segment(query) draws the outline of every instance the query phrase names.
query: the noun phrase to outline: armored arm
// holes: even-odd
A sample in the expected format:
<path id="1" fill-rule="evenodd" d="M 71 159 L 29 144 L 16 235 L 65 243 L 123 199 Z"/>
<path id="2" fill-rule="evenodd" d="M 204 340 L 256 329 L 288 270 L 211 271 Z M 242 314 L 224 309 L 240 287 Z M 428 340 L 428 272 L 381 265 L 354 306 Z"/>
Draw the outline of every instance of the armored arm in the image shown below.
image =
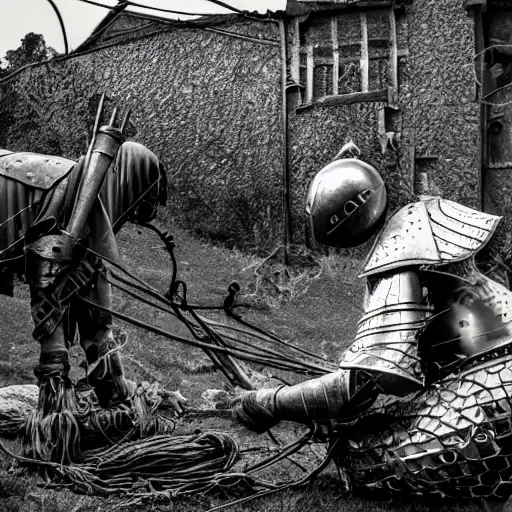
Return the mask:
<path id="1" fill-rule="evenodd" d="M 251 429 L 263 432 L 278 422 L 284 420 L 306 423 L 316 422 L 330 425 L 335 428 L 340 424 L 352 422 L 371 405 L 380 392 L 398 395 L 406 394 L 421 388 L 422 384 L 420 363 L 417 351 L 417 336 L 431 310 L 425 303 L 419 278 L 416 272 L 409 270 L 369 280 L 365 301 L 365 313 L 359 323 L 355 341 L 345 354 L 338 371 L 294 386 L 285 386 L 275 389 L 263 389 L 243 395 L 236 405 L 234 411 L 235 417 Z"/>
<path id="2" fill-rule="evenodd" d="M 354 343 L 346 351 L 340 363 L 341 368 L 365 372 L 370 375 L 376 386 L 383 392 L 399 396 L 421 389 L 423 379 L 417 347 L 419 332 L 432 312 L 432 308 L 427 302 L 427 298 L 418 273 L 413 270 L 403 270 L 398 272 L 381 275 L 368 279 L 364 308 L 365 313 L 359 322 Z"/>

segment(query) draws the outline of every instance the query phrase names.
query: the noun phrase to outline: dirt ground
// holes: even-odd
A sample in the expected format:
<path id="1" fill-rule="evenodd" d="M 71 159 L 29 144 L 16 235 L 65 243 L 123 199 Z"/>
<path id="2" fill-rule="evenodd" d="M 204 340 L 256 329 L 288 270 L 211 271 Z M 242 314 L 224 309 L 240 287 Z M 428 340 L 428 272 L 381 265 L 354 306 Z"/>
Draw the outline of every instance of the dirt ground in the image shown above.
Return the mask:
<path id="1" fill-rule="evenodd" d="M 334 363 L 353 337 L 356 323 L 361 314 L 363 283 L 357 279 L 358 264 L 348 258 L 324 256 L 304 265 L 304 254 L 299 254 L 295 260 L 303 266 L 292 267 L 291 279 L 282 280 L 282 266 L 277 258 L 268 261 L 204 242 L 179 229 L 171 227 L 177 245 L 178 277 L 187 283 L 189 303 L 208 305 L 222 305 L 229 283 L 235 280 L 242 286 L 239 302 L 252 305 L 242 310 L 244 318 L 288 341 L 322 354 Z M 268 438 L 249 433 L 231 420 L 227 406 L 233 390 L 224 377 L 201 350 L 174 342 L 118 322 L 116 327 L 127 340 L 122 352 L 126 373 L 134 380 L 159 381 L 166 389 L 179 390 L 187 398 L 192 411 L 181 420 L 176 432 L 183 433 L 216 428 L 236 434 L 243 444 L 270 445 Z M 0 460 L 0 511 L 58 511 L 115 510 L 120 500 L 106 500 L 77 495 L 67 490 L 55 490 L 38 487 L 39 478 L 1 455 Z M 331 467 L 325 475 L 304 489 L 287 492 L 231 509 L 253 511 L 342 511 L 431 510 L 427 504 L 383 502 L 347 497 L 334 471 Z M 18 287 L 15 298 L 0 297 L 2 328 L 0 336 L 0 386 L 36 382 L 32 372 L 38 357 L 38 346 L 32 338 L 27 287 Z M 170 260 L 156 234 L 127 225 L 118 236 L 124 266 L 159 290 L 166 291 L 170 280 Z M 137 317 L 181 336 L 187 336 L 186 328 L 175 319 L 116 291 L 113 307 L 123 313 Z M 130 509 L 151 510 L 205 511 L 214 506 L 229 501 L 230 496 L 217 495 L 152 503 Z M 73 378 L 81 377 L 83 356 L 79 347 L 72 347 Z M 304 378 L 252 366 L 269 378 L 276 376 L 293 383 Z M 223 319 L 223 314 L 208 313 L 209 318 Z M 458 510 L 456 505 L 448 504 L 446 510 Z M 283 433 L 283 441 L 290 435 L 288 431 Z M 275 292 L 279 286 L 284 294 Z"/>

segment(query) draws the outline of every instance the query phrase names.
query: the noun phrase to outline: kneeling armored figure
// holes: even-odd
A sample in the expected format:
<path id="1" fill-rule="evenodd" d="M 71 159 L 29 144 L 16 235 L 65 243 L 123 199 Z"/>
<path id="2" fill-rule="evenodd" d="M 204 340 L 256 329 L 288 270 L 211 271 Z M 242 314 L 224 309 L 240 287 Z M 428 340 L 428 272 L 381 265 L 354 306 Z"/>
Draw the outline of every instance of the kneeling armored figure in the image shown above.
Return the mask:
<path id="1" fill-rule="evenodd" d="M 255 391 L 244 394 L 235 401 L 233 413 L 236 419 L 252 430 L 264 432 L 281 420 L 326 424 L 334 430 L 355 420 L 371 406 L 380 394 L 402 396 L 418 391 L 494 351 L 511 344 L 512 293 L 504 286 L 482 274 L 475 263 L 475 256 L 491 239 L 500 221 L 499 217 L 477 211 L 449 200 L 428 196 L 406 206 L 386 220 L 387 196 L 385 184 L 376 169 L 352 155 L 360 151 L 352 144 L 340 152 L 340 156 L 320 171 L 310 185 L 306 203 L 306 211 L 311 231 L 317 242 L 334 247 L 354 247 L 377 235 L 360 277 L 366 278 L 364 314 L 358 323 L 355 339 L 343 356 L 336 372 L 295 385 Z M 352 153 L 349 158 L 344 158 L 348 151 Z"/>

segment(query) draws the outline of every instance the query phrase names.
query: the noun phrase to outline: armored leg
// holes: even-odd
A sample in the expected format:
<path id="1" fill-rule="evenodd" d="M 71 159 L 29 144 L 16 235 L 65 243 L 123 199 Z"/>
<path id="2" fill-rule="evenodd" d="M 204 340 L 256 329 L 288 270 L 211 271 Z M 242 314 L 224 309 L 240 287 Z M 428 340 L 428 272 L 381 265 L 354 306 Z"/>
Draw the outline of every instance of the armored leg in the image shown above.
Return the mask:
<path id="1" fill-rule="evenodd" d="M 87 306 L 83 303 L 78 303 L 75 314 L 79 330 L 81 345 L 85 353 L 88 366 L 88 383 L 94 388 L 99 404 L 106 409 L 112 401 L 117 400 L 122 401 L 130 396 L 132 390 L 130 384 L 125 378 L 120 354 L 115 349 L 117 345 L 114 339 L 112 331 L 112 318 L 109 314 Z M 106 269 L 102 264 L 97 262 L 98 271 L 93 286 L 81 293 L 91 301 L 105 307 L 111 308 L 111 291 L 110 286 L 106 280 Z"/>
<path id="2" fill-rule="evenodd" d="M 39 389 L 38 407 L 29 418 L 26 428 L 26 436 L 25 440 L 29 456 L 38 459 L 63 463 L 76 462 L 80 457 L 80 429 L 78 419 L 80 412 L 75 400 L 74 389 L 69 378 L 68 335 L 62 321 L 51 329 L 45 330 L 45 322 L 41 320 L 41 311 L 48 312 L 49 305 L 48 298 L 42 290 L 31 286 L 31 300 L 32 316 L 38 333 L 38 326 L 44 334 L 36 336 L 40 344 L 40 358 L 34 372 L 38 379 Z"/>
<path id="3" fill-rule="evenodd" d="M 308 424 L 313 422 L 328 423 L 334 420 L 347 420 L 354 416 L 369 405 L 377 395 L 372 380 L 365 379 L 363 375 L 345 370 L 340 370 L 333 373 L 292 386 L 287 386 L 271 389 L 262 389 L 244 394 L 235 402 L 233 413 L 235 418 L 249 428 L 258 432 L 264 432 L 280 421 L 285 420 Z"/>
<path id="4" fill-rule="evenodd" d="M 63 290 L 58 284 L 58 280 L 72 264 L 72 256 L 73 246 L 71 240 L 55 235 L 49 235 L 37 236 L 39 228 L 43 233 L 48 229 L 43 222 L 41 228 L 37 227 L 32 228 L 36 235 L 26 234 L 34 237 L 34 241 L 26 246 L 26 272 L 30 286 L 31 300 L 31 312 L 35 328 L 33 332 L 34 338 L 40 342 L 41 348 L 39 365 L 35 369 L 36 376 L 41 380 L 58 374 L 63 377 L 67 377 L 69 370 L 67 334 L 64 330 L 62 322 L 67 310 L 67 305 L 61 301 Z M 70 293 L 67 288 L 65 294 Z M 53 225 L 50 219 L 49 226 Z"/>
<path id="5" fill-rule="evenodd" d="M 41 349 L 40 354 L 39 363 L 34 371 L 39 380 L 43 380 L 48 377 L 58 375 L 62 377 L 67 377 L 70 369 L 68 354 L 68 345 L 62 323 L 60 323 L 52 333 L 39 339 Z M 31 310 L 34 323 L 37 325 L 40 320 L 38 313 L 44 300 L 41 291 L 34 287 L 31 287 Z"/>

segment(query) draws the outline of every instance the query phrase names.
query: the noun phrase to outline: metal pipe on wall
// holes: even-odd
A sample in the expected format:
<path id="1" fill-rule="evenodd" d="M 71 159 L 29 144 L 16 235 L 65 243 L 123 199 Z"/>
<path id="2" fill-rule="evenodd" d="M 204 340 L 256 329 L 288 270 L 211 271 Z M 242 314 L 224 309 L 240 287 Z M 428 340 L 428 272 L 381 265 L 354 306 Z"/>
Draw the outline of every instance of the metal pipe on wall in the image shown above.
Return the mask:
<path id="1" fill-rule="evenodd" d="M 290 198 L 290 180 L 289 169 L 288 146 L 288 120 L 287 91 L 286 87 L 287 81 L 287 49 L 286 22 L 283 17 L 278 20 L 279 25 L 281 42 L 281 77 L 282 99 L 282 120 L 283 146 L 282 150 L 283 176 L 283 212 L 284 246 L 284 264 L 289 265 L 289 252 L 290 244 L 293 243 Z"/>
<path id="2" fill-rule="evenodd" d="M 487 0 L 465 0 L 464 5 L 466 10 L 473 19 L 475 59 L 474 60 L 474 69 L 476 78 L 475 93 L 475 101 L 480 102 L 479 111 L 479 144 L 477 160 L 478 170 L 479 202 L 480 210 L 486 211 L 486 195 L 484 175 L 485 167 L 488 157 L 487 125 L 488 115 L 488 107 L 482 100 L 487 92 L 486 61 L 485 49 L 487 45 L 485 12 L 487 8 Z"/>

